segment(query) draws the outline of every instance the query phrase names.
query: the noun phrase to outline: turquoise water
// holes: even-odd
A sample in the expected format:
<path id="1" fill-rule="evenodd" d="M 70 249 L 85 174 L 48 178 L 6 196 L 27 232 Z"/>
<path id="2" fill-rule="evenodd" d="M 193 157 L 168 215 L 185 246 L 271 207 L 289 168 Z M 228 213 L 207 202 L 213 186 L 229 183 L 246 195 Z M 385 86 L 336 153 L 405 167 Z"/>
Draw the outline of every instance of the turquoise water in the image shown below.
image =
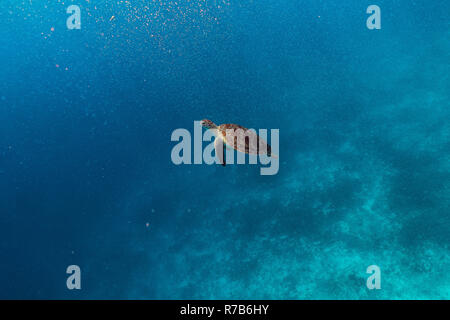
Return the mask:
<path id="1" fill-rule="evenodd" d="M 0 298 L 59 299 L 407 299 L 448 299 L 450 295 L 450 124 L 450 5 L 442 1 L 274 1 L 84 1 L 1 1 L 0 12 Z M 280 129 L 280 168 L 277 175 L 261 176 L 258 165 L 174 165 L 171 160 L 171 133 L 178 128 L 193 130 L 193 121 L 206 118 L 218 123 L 235 123 L 251 128 Z M 73 264 L 81 266 L 81 290 L 66 289 L 66 267 Z M 81 7 L 81 30 L 66 29 L 66 9 L 71 3 Z M 381 30 L 366 29 L 367 7 L 373 3 L 381 7 Z M 381 290 L 368 290 L 366 268 L 377 264 L 381 270 Z"/>

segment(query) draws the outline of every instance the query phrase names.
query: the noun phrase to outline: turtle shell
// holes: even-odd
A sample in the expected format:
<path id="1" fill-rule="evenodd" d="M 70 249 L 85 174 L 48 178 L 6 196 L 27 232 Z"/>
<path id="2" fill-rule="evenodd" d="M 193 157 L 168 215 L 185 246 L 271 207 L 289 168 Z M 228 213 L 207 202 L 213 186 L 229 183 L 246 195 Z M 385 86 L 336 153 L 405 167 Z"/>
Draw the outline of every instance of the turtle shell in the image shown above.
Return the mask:
<path id="1" fill-rule="evenodd" d="M 224 124 L 219 126 L 219 131 L 223 137 L 224 142 L 229 146 L 241 152 L 251 154 L 267 154 L 270 156 L 271 152 L 271 148 L 269 144 L 257 135 L 254 130 L 250 130 L 246 128 L 239 125 L 233 124 Z"/>

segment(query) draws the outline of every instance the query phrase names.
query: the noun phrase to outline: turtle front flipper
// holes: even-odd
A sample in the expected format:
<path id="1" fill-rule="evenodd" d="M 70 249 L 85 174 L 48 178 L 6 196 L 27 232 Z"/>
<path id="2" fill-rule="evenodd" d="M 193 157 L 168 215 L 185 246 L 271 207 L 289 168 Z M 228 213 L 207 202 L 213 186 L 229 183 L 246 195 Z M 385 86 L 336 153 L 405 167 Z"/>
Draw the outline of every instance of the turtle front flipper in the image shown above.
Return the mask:
<path id="1" fill-rule="evenodd" d="M 220 164 L 221 164 L 224 166 L 226 165 L 225 154 L 225 147 L 223 139 L 219 137 L 216 137 L 214 142 L 215 152 Z"/>

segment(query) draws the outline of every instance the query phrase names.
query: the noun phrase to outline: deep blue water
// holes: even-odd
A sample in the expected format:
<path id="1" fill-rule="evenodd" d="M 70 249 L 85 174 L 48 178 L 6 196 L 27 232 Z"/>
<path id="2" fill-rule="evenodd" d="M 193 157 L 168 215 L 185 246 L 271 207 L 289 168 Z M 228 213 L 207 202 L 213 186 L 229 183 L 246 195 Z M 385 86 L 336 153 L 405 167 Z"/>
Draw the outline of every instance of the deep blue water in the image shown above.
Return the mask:
<path id="1" fill-rule="evenodd" d="M 450 295 L 450 3 L 445 1 L 365 1 L 248 0 L 110 1 L 2 0 L 0 4 L 0 298 L 39 299 L 54 298 L 221 299 L 448 299 Z M 193 121 L 207 118 L 220 123 L 236 123 L 251 128 L 280 128 L 280 170 L 276 176 L 260 176 L 258 165 L 174 165 L 171 160 L 171 132 L 179 127 L 193 130 Z M 66 267 L 73 264 L 80 265 L 82 290 L 66 289 Z M 381 30 L 366 29 L 366 8 L 373 3 L 381 7 Z M 81 30 L 66 29 L 67 7 L 71 4 L 81 6 Z M 374 264 L 381 268 L 381 290 L 366 289 L 366 268 Z"/>

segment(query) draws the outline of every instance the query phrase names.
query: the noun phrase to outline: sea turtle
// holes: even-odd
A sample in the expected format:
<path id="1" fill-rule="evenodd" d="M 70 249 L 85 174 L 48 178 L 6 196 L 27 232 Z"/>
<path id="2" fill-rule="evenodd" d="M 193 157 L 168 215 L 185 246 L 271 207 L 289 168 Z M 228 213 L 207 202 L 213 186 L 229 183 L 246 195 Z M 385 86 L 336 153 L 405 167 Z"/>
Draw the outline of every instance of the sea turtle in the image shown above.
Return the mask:
<path id="1" fill-rule="evenodd" d="M 271 153 L 271 146 L 256 134 L 255 130 L 250 130 L 242 126 L 234 124 L 223 124 L 218 126 L 208 119 L 201 120 L 201 125 L 206 128 L 213 131 L 215 138 L 214 145 L 216 154 L 221 164 L 225 167 L 226 163 L 223 150 L 225 145 L 238 151 L 253 155 L 262 155 L 266 154 L 270 157 L 275 157 L 277 156 Z"/>

